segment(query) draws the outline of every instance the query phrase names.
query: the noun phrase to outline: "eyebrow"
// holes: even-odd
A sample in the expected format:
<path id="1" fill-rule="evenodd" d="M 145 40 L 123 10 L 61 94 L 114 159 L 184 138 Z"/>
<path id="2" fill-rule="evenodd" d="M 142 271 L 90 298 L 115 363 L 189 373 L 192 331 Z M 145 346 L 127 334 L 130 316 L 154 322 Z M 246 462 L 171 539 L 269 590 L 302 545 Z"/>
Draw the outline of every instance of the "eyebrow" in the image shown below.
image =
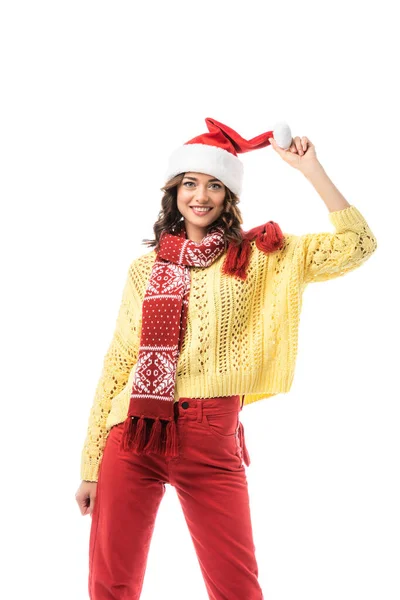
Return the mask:
<path id="1" fill-rule="evenodd" d="M 186 176 L 184 176 L 184 179 L 189 179 L 194 181 L 198 181 L 198 179 L 194 177 Z M 215 178 L 211 179 L 209 179 L 208 182 L 219 182 L 220 184 L 220 180 L 219 180 Z"/>

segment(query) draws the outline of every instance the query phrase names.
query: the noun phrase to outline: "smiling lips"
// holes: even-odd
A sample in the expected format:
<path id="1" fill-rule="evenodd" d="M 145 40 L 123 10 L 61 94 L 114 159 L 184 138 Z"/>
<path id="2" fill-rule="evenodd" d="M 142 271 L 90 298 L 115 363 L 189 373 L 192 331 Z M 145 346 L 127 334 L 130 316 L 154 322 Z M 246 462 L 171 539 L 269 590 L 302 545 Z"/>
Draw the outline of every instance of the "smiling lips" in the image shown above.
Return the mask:
<path id="1" fill-rule="evenodd" d="M 211 207 L 206 207 L 202 208 L 191 206 L 192 209 L 196 215 L 203 215 L 208 213 L 211 209 Z"/>

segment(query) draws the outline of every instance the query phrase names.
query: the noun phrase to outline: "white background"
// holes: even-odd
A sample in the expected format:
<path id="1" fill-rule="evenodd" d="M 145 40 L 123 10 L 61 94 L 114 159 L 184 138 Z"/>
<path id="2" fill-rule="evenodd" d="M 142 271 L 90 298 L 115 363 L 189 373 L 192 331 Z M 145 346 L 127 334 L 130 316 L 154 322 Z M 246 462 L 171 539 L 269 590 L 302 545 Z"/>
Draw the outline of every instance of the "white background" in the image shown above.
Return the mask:
<path id="1" fill-rule="evenodd" d="M 323 167 L 344 196 L 363 213 L 378 241 L 378 250 L 363 267 L 336 280 L 311 284 L 305 291 L 295 378 L 290 392 L 245 407 L 241 415 L 252 464 L 247 470 L 260 582 L 267 600 L 398 600 L 400 596 L 399 559 L 399 321 L 398 317 L 399 153 L 398 35 L 393 2 L 336 2 L 191 2 L 11 1 L 2 2 L 0 12 L 0 144 L 1 240 L 2 462 L 3 550 L 1 595 L 10 600 L 33 597 L 62 600 L 87 599 L 87 559 L 90 517 L 81 515 L 74 495 L 80 483 L 80 456 L 94 392 L 114 326 L 127 268 L 132 259 L 147 251 L 141 240 L 152 236 L 161 201 L 167 157 L 173 149 L 207 130 L 204 118 L 215 117 L 248 139 L 271 129 L 277 120 L 287 120 L 294 134 L 311 138 Z M 324 202 L 303 175 L 284 162 L 270 147 L 240 156 L 246 169 L 241 205 L 245 230 L 272 219 L 289 233 L 333 231 Z M 193 547 L 174 488 L 169 486 L 158 513 L 141 599 L 205 600 L 207 596 Z"/>

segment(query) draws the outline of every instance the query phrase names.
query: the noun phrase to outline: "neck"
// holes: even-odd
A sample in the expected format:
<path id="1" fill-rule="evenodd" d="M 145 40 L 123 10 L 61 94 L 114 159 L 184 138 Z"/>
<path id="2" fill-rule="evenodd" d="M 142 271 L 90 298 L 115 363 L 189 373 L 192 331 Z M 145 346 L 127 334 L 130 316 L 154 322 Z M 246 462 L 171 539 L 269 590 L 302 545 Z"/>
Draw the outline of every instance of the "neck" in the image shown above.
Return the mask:
<path id="1" fill-rule="evenodd" d="M 190 223 L 186 219 L 183 225 L 186 231 L 187 238 L 192 241 L 196 243 L 201 243 L 207 233 L 207 227 L 199 227 Z"/>

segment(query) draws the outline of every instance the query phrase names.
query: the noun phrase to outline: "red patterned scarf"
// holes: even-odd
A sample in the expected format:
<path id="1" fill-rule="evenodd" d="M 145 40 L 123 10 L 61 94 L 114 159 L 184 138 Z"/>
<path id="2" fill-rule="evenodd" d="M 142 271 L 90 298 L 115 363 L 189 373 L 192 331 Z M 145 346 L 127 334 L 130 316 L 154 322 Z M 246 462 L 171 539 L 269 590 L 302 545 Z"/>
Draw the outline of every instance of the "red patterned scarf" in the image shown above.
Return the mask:
<path id="1" fill-rule="evenodd" d="M 125 421 L 121 445 L 124 450 L 131 450 L 139 454 L 154 453 L 172 457 L 178 456 L 176 424 L 174 416 L 174 406 L 177 363 L 185 334 L 191 281 L 190 267 L 209 267 L 225 250 L 224 227 L 216 226 L 210 230 L 199 244 L 187 238 L 184 226 L 176 235 L 164 231 L 160 238 L 160 244 L 143 300 L 141 333 L 139 350 L 127 417 Z M 269 221 L 266 225 L 257 227 L 243 234 L 243 242 L 238 246 L 229 245 L 222 272 L 245 279 L 250 256 L 250 240 L 255 238 L 257 246 L 265 252 L 270 252 L 282 246 L 283 239 L 282 232 L 276 223 Z"/>

